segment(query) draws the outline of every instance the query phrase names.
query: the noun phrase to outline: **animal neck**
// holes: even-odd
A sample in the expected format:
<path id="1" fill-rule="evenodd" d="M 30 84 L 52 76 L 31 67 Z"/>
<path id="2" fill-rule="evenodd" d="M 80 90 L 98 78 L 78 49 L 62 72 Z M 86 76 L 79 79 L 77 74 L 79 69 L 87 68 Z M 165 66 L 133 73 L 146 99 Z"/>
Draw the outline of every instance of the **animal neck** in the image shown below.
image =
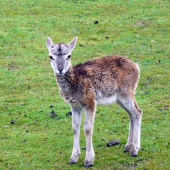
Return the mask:
<path id="1" fill-rule="evenodd" d="M 57 82 L 59 86 L 62 91 L 68 92 L 69 88 L 69 85 L 71 80 L 72 70 L 72 65 L 64 75 L 59 75 L 55 73 L 57 81 Z"/>

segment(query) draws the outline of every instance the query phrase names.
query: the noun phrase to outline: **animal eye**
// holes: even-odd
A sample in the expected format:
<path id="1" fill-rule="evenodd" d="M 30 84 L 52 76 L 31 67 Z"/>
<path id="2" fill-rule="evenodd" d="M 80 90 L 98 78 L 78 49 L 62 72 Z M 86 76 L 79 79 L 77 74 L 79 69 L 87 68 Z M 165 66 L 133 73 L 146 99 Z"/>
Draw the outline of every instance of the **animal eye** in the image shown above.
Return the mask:
<path id="1" fill-rule="evenodd" d="M 55 59 L 51 56 L 48 57 L 52 60 L 53 60 Z"/>
<path id="2" fill-rule="evenodd" d="M 66 59 L 66 60 L 70 59 L 71 55 L 68 55 Z"/>

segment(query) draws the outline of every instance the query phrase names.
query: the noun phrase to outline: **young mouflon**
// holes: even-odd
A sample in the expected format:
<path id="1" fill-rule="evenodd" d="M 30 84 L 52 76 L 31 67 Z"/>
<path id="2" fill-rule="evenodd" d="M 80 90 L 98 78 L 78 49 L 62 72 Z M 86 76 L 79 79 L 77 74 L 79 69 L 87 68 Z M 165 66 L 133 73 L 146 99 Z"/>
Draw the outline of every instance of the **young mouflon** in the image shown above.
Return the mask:
<path id="1" fill-rule="evenodd" d="M 85 113 L 85 117 L 84 130 L 86 138 L 86 155 L 84 165 L 85 167 L 89 167 L 93 165 L 94 159 L 95 154 L 93 148 L 92 139 L 94 120 L 96 109 L 96 104 L 106 104 L 115 103 L 124 109 L 128 114 L 130 118 L 129 129 L 129 134 L 127 142 L 125 146 L 125 152 L 130 152 L 130 156 L 137 156 L 140 145 L 140 128 L 141 124 L 142 112 L 138 106 L 135 100 L 134 96 L 138 81 L 139 77 L 139 67 L 133 62 L 129 59 L 125 57 L 118 55 L 112 55 L 104 57 L 97 58 L 75 66 L 72 66 L 70 59 L 71 59 L 71 54 L 76 44 L 77 38 L 76 36 L 69 44 L 61 43 L 54 44 L 50 38 L 47 38 L 46 44 L 49 52 L 49 56 L 51 60 L 51 65 L 54 71 L 55 75 L 59 88 L 60 92 L 60 96 L 71 106 L 72 114 L 72 124 L 74 135 L 73 149 L 69 164 L 77 163 L 80 152 L 79 136 L 80 134 L 80 128 L 82 109 Z"/>

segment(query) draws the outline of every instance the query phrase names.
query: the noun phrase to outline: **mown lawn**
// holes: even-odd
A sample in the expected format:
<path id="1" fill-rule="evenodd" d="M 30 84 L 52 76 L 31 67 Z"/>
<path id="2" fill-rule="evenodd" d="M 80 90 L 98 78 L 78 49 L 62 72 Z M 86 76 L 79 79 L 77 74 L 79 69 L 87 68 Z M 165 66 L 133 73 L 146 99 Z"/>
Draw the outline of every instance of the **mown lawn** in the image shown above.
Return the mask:
<path id="1" fill-rule="evenodd" d="M 64 42 L 68 43 L 76 36 L 78 36 L 78 41 L 72 55 L 72 64 L 74 65 L 94 58 L 116 53 L 127 57 L 138 63 L 141 71 L 140 79 L 136 93 L 136 98 L 140 107 L 143 111 L 141 142 L 141 148 L 138 157 L 131 158 L 128 153 L 124 154 L 124 146 L 127 140 L 128 134 L 129 119 L 127 114 L 120 108 L 115 105 L 98 106 L 95 121 L 93 143 L 96 155 L 94 165 L 91 169 L 170 169 L 170 137 L 169 133 L 170 111 L 170 33 L 170 4 L 168 0 L 155 0 L 151 1 L 145 0 L 138 1 L 132 0 L 58 0 L 54 1 L 40 0 L 13 0 L 1 1 L 0 24 L 0 113 L 1 120 L 0 127 L 0 169 L 80 169 L 84 169 L 85 148 L 85 140 L 83 128 L 83 115 L 81 130 L 81 154 L 78 163 L 74 165 L 67 165 L 71 154 L 72 148 L 73 135 L 71 121 L 71 116 L 66 115 L 70 110 L 69 106 L 59 97 L 58 90 L 48 56 L 48 52 L 46 48 L 46 38 L 51 37 L 54 42 Z M 112 147 L 106 147 L 107 141 L 120 139 L 120 144 Z"/>

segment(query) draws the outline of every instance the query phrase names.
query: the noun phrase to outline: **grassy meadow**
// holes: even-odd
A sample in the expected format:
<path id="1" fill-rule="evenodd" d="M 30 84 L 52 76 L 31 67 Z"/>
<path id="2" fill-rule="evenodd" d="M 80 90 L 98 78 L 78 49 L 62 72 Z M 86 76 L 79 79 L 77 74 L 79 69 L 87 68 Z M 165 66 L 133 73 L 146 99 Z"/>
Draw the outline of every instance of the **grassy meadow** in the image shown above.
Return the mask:
<path id="1" fill-rule="evenodd" d="M 92 169 L 96 170 L 103 169 L 143 169 L 161 170 L 170 169 L 170 133 L 169 135 L 170 110 L 170 4 L 168 0 L 121 0 L 58 0 L 54 1 L 50 0 L 6 0 L 4 1 L 0 0 L 1 11 L 0 12 L 0 115 L 1 119 L 0 124 L 0 169 L 28 170 L 43 169 L 84 169 L 85 149 L 85 137 L 83 127 L 84 115 L 83 113 L 80 139 L 81 153 L 78 164 L 68 165 L 69 159 L 71 155 L 73 139 L 73 134 L 71 122 L 72 117 L 66 114 L 70 111 L 70 107 L 60 98 L 53 71 L 51 67 L 46 46 L 46 38 L 51 37 L 54 42 L 63 42 L 68 43 L 76 36 L 78 36 L 77 44 L 72 54 L 72 64 L 75 65 L 94 58 L 114 54 L 119 54 L 127 57 L 139 64 L 140 70 L 140 78 L 136 92 L 136 99 L 139 106 L 143 111 L 141 134 L 141 148 L 137 157 L 130 157 L 129 153 L 123 154 L 128 135 L 129 121 L 128 114 L 119 107 L 115 105 L 98 106 L 95 119 L 93 139 L 93 144 L 95 152 L 95 161 Z M 115 146 L 107 147 L 106 145 L 108 141 L 120 139 L 120 144 Z"/>

